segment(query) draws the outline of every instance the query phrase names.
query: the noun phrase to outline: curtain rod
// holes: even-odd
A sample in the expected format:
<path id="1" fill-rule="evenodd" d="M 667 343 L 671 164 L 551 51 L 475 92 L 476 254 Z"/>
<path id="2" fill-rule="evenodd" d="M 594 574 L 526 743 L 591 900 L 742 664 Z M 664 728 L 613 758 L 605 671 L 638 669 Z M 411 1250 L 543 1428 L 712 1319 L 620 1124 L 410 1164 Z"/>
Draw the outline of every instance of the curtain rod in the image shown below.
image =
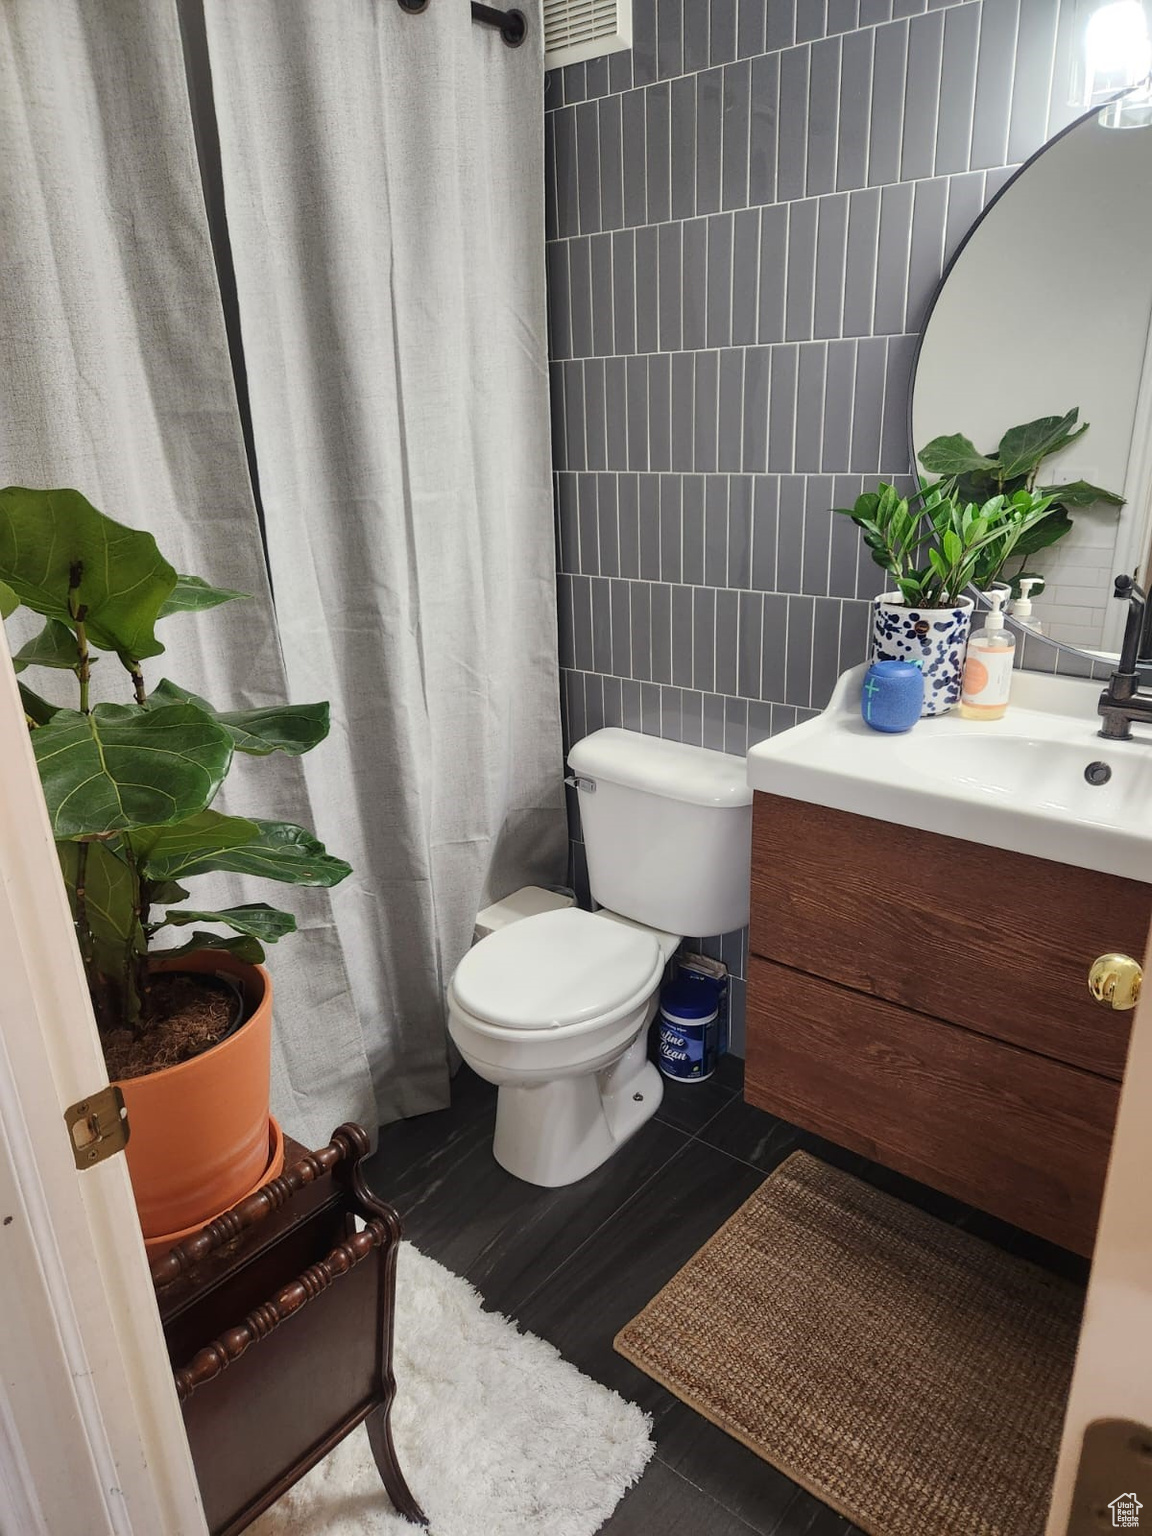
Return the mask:
<path id="1" fill-rule="evenodd" d="M 511 47 L 518 47 L 524 42 L 529 28 L 524 13 L 516 9 L 503 11 L 493 6 L 472 0 L 471 13 L 473 22 L 497 28 L 505 44 Z M 398 0 L 401 9 L 411 14 L 423 13 L 430 0 Z"/>
<path id="2" fill-rule="evenodd" d="M 473 21 L 498 28 L 505 44 L 512 47 L 518 47 L 524 41 L 528 31 L 526 18 L 522 12 L 515 9 L 504 12 L 492 6 L 472 0 L 471 13 Z"/>

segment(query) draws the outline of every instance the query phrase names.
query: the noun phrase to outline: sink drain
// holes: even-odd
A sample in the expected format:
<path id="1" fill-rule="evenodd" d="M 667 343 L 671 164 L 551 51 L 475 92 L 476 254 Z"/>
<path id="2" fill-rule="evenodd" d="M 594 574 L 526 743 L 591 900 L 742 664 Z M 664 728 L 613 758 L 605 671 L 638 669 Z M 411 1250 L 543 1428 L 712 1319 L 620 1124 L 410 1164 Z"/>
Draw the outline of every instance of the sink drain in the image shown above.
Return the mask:
<path id="1" fill-rule="evenodd" d="M 1090 785 L 1099 786 L 1108 783 L 1112 775 L 1112 770 L 1108 764 L 1102 761 L 1094 761 L 1087 766 L 1084 772 L 1084 778 Z"/>

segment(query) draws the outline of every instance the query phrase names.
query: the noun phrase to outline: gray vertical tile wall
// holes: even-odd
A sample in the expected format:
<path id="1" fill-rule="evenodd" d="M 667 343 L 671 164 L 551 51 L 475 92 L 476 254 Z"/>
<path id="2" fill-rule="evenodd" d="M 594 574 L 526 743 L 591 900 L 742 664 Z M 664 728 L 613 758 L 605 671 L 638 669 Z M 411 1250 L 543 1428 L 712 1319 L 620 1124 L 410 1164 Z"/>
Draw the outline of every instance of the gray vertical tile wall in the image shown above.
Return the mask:
<path id="1" fill-rule="evenodd" d="M 560 598 L 560 649 L 566 742 L 611 723 L 736 753 L 824 707 L 839 672 L 865 657 L 869 603 L 882 584 L 850 524 L 829 513 L 876 479 L 910 473 L 904 421 L 914 339 L 944 264 L 988 198 L 1067 116 L 1059 80 L 1071 0 L 636 0 L 634 50 L 551 73 L 546 86 L 547 258 Z M 747 935 L 702 940 L 733 972 L 735 1043 L 741 1049 Z M 586 898 L 586 869 L 573 805 L 573 877 Z"/>

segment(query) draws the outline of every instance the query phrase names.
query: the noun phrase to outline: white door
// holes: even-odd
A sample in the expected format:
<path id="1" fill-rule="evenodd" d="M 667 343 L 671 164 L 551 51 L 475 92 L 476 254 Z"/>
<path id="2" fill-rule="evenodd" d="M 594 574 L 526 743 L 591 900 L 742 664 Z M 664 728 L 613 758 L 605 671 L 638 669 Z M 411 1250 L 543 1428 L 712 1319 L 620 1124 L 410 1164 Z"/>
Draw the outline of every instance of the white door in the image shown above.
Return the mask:
<path id="1" fill-rule="evenodd" d="M 1046 1536 L 1096 1536 L 1108 1530 L 1152 1530 L 1152 1414 L 1152 969 L 1151 934 L 1143 993 L 1136 1011 L 1079 1346 Z M 1086 1432 L 1089 1438 L 1081 1467 Z"/>
<path id="2" fill-rule="evenodd" d="M 77 1170 L 63 1116 L 65 1108 L 106 1086 L 107 1079 L 6 640 L 0 625 L 0 1536 L 203 1536 L 206 1528 L 158 1318 L 124 1156 L 119 1154 L 83 1171 Z"/>

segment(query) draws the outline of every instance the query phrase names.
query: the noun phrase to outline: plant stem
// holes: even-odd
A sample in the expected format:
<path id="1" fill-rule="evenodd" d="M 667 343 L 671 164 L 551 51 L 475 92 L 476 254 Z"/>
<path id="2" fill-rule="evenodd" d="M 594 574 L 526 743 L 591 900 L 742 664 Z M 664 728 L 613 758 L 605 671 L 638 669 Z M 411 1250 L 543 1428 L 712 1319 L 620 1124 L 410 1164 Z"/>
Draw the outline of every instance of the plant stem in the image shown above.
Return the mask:
<path id="1" fill-rule="evenodd" d="M 91 674 L 90 658 L 83 619 L 78 617 L 76 621 L 76 634 L 79 660 L 76 669 L 76 675 L 79 683 L 80 699 L 80 711 L 84 714 L 90 713 L 89 698 L 89 690 Z M 82 614 L 87 610 L 82 608 L 78 611 Z"/>
<path id="2" fill-rule="evenodd" d="M 74 921 L 82 958 L 86 972 L 90 977 L 94 972 L 94 941 L 87 915 L 87 903 L 86 880 L 89 846 L 86 842 L 80 842 L 77 847 L 77 858 L 75 888 L 75 902 Z"/>
<path id="3" fill-rule="evenodd" d="M 140 705 L 146 704 L 146 691 L 143 675 L 138 665 L 134 665 L 128 668 L 133 683 L 135 700 Z"/>
<path id="4" fill-rule="evenodd" d="M 89 689 L 91 673 L 90 655 L 85 631 L 86 605 L 79 602 L 77 595 L 83 574 L 83 562 L 76 561 L 70 566 L 68 607 L 76 628 L 78 660 L 75 670 L 79 685 L 80 697 L 80 712 L 89 714 Z"/>
<path id="5" fill-rule="evenodd" d="M 145 891 L 138 865 L 130 847 L 125 839 L 122 856 L 131 873 L 133 898 L 132 902 L 133 920 L 125 941 L 123 972 L 124 1023 L 137 1039 L 142 1032 L 147 988 L 146 955 L 147 944 L 143 929 L 145 910 Z"/>

